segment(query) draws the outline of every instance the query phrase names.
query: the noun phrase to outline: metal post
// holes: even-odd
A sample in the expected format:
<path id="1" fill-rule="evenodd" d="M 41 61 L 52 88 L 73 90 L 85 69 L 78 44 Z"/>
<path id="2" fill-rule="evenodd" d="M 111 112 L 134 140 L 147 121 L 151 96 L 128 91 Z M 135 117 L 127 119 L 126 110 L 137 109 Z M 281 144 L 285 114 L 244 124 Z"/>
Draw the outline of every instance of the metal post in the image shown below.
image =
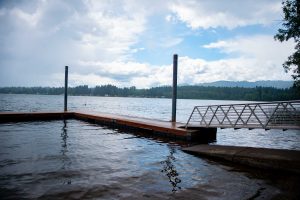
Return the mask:
<path id="1" fill-rule="evenodd" d="M 178 60 L 178 56 L 179 55 L 175 54 L 173 56 L 173 86 L 172 90 L 173 88 L 172 97 L 172 120 L 170 121 L 175 122 L 176 122 L 176 109 L 177 93 L 177 70 Z"/>
<path id="2" fill-rule="evenodd" d="M 66 113 L 67 109 L 67 103 L 68 89 L 68 66 L 65 66 L 65 85 L 64 100 L 64 110 Z"/>

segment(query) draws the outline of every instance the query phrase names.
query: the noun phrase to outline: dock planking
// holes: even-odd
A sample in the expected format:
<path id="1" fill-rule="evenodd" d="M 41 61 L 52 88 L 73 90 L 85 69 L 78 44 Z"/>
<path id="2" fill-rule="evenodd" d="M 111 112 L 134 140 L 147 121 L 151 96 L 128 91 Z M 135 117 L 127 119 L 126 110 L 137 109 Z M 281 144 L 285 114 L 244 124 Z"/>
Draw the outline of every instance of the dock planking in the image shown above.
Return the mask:
<path id="1" fill-rule="evenodd" d="M 55 120 L 68 119 L 76 119 L 96 123 L 108 125 L 115 125 L 139 129 L 161 133 L 162 133 L 168 136 L 180 137 L 181 138 L 190 139 L 192 135 L 199 131 L 197 130 L 185 129 L 183 123 L 167 121 L 135 117 L 119 115 L 105 113 L 87 112 L 80 112 L 44 112 L 16 113 L 12 112 L 6 113 L 0 113 L 0 123 L 10 122 L 31 121 Z"/>
<path id="2" fill-rule="evenodd" d="M 126 116 L 122 115 L 109 114 L 105 113 L 93 113 L 79 112 L 75 112 L 74 115 L 76 119 L 96 120 L 94 121 L 97 122 L 105 122 L 132 127 L 160 132 L 172 134 L 178 136 L 189 136 L 193 131 L 185 129 L 186 128 L 179 128 L 184 126 L 184 124 L 182 123 L 167 121 L 137 117 Z"/>
<path id="3" fill-rule="evenodd" d="M 13 122 L 33 121 L 53 120 L 68 119 L 73 118 L 74 114 L 73 112 L 0 112 L 0 123 Z"/>

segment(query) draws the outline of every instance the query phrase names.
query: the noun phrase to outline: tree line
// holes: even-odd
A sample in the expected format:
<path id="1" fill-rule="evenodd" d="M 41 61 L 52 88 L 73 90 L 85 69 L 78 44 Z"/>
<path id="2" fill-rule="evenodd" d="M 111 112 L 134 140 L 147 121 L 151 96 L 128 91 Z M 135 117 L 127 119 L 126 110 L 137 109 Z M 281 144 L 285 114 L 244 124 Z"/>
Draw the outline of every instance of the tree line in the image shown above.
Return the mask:
<path id="1" fill-rule="evenodd" d="M 178 86 L 177 94 L 179 99 L 204 99 L 227 100 L 238 100 L 261 101 L 276 101 L 295 100 L 300 99 L 300 92 L 295 88 L 281 89 L 269 87 L 244 88 L 240 87 L 224 87 L 202 86 Z M 113 85 L 104 85 L 91 88 L 86 85 L 82 85 L 80 86 L 68 88 L 68 95 L 93 96 L 106 96 L 129 97 L 140 97 L 163 98 L 172 98 L 172 87 L 170 86 L 153 87 L 148 89 L 138 89 L 135 87 L 128 87 L 120 88 Z M 9 94 L 30 94 L 53 95 L 60 95 L 64 93 L 64 87 L 2 87 L 0 89 L 0 93 Z"/>

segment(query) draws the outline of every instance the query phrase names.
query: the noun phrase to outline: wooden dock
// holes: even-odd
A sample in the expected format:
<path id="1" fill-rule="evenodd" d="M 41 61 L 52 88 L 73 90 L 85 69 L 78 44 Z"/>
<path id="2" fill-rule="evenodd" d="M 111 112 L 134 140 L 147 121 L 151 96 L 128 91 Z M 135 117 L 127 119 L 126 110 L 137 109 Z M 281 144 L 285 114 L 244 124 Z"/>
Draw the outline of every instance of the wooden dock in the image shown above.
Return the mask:
<path id="1" fill-rule="evenodd" d="M 139 130 L 152 134 L 156 134 L 177 139 L 182 139 L 200 143 L 205 143 L 216 139 L 216 129 L 210 128 L 186 129 L 183 123 L 174 122 L 151 119 L 102 113 L 73 112 L 44 112 L 22 113 L 14 113 L 0 113 L 0 124 L 3 123 L 31 121 L 38 121 L 59 120 L 72 119 L 83 120 L 91 123 L 95 123 L 116 128 L 124 128 L 130 130 Z M 183 151 L 201 156 L 223 160 L 258 168 L 280 170 L 300 174 L 300 151 L 258 148 L 212 145 L 197 145 L 188 148 L 184 148 Z"/>
<path id="2" fill-rule="evenodd" d="M 207 142 L 207 140 L 216 140 L 216 129 L 207 128 L 201 129 L 186 129 L 183 123 L 174 122 L 151 119 L 111 114 L 94 112 L 79 112 L 44 112 L 22 113 L 0 113 L 0 123 L 10 122 L 31 121 L 57 120 L 68 119 L 75 119 L 87 121 L 92 123 L 96 123 L 104 125 L 122 128 L 135 129 L 142 130 L 146 131 L 160 134 L 164 136 L 187 140 L 196 140 L 200 141 Z"/>
<path id="3" fill-rule="evenodd" d="M 186 128 L 181 128 L 179 127 L 184 127 L 184 124 L 176 122 L 172 122 L 152 119 L 142 118 L 138 117 L 140 118 L 135 117 L 119 115 L 103 113 L 99 113 L 93 112 L 95 113 L 78 112 L 74 112 L 74 118 L 76 119 L 83 120 L 95 123 L 110 125 L 116 125 L 120 126 L 147 130 L 164 133 L 175 136 L 182 137 L 190 137 L 193 131 L 185 129 Z"/>

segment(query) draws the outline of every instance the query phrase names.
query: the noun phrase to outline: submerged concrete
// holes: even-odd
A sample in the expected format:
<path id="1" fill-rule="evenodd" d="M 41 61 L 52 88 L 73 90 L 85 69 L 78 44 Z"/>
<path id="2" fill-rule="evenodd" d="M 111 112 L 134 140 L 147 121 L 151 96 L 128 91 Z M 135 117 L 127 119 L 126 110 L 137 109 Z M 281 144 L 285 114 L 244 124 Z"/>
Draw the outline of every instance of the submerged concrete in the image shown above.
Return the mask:
<path id="1" fill-rule="evenodd" d="M 185 152 L 201 156 L 208 157 L 240 164 L 258 168 L 272 170 L 277 170 L 295 173 L 300 174 L 300 151 L 294 150 L 273 149 L 263 148 L 243 147 L 231 146 L 209 145 L 197 145 L 183 149 Z"/>

